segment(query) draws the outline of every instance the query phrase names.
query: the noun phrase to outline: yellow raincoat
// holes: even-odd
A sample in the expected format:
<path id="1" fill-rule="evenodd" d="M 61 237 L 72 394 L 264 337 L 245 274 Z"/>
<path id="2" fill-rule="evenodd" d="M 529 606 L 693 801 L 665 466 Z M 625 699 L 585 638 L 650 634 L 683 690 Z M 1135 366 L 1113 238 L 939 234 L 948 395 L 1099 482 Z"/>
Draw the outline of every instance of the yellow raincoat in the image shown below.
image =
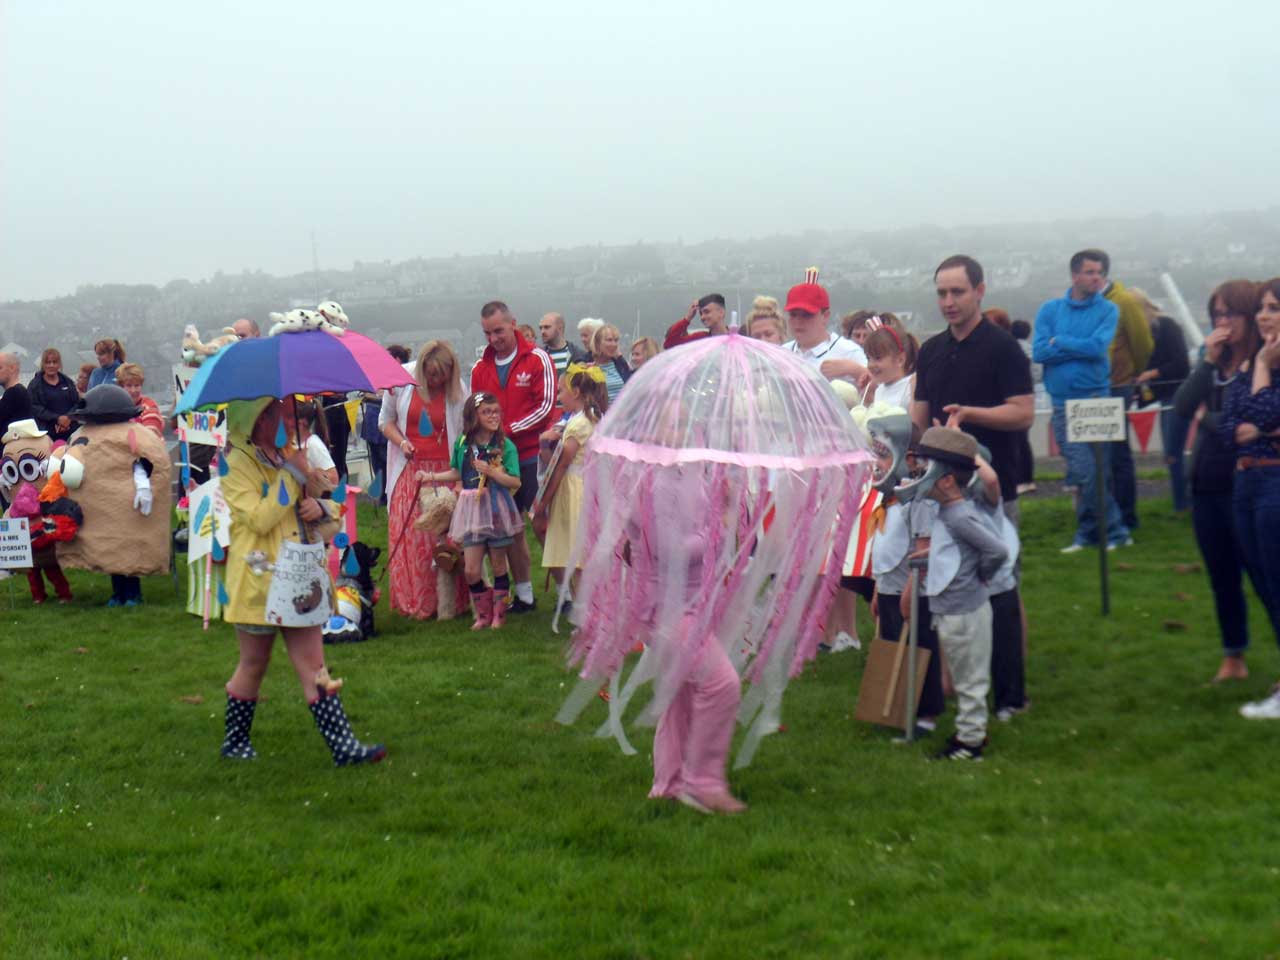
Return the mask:
<path id="1" fill-rule="evenodd" d="M 227 454 L 228 472 L 220 481 L 221 489 L 231 514 L 231 543 L 227 553 L 225 581 L 230 602 L 223 607 L 223 620 L 233 623 L 269 626 L 265 618 L 266 605 L 271 579 L 269 572 L 258 575 L 251 570 L 245 558 L 251 552 L 260 551 L 273 563 L 284 539 L 300 540 L 296 507 L 301 490 L 289 471 L 270 466 L 259 459 L 249 438 L 254 422 L 271 401 L 265 399 L 233 403 L 228 406 L 227 420 L 228 436 L 231 446 Z M 283 482 L 289 498 L 289 505 L 279 503 L 279 487 Z M 319 501 L 332 516 L 338 507 L 330 501 Z"/>

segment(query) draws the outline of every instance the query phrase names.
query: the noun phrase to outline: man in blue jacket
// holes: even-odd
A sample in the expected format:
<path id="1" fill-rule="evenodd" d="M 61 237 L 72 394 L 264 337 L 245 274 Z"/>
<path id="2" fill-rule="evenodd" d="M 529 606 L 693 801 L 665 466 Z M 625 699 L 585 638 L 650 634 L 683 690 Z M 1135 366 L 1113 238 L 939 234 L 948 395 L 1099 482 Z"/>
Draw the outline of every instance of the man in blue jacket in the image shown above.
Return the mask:
<path id="1" fill-rule="evenodd" d="M 1090 250 L 1073 255 L 1070 263 L 1071 287 L 1063 297 L 1045 302 L 1039 309 L 1035 324 L 1032 359 L 1043 366 L 1043 381 L 1053 403 L 1052 425 L 1055 439 L 1067 463 L 1066 485 L 1077 487 L 1077 529 L 1072 543 L 1060 552 L 1072 554 L 1098 542 L 1097 475 L 1091 444 L 1066 442 L 1066 400 L 1109 396 L 1109 350 L 1118 324 L 1118 308 L 1101 295 L 1107 281 L 1104 263 L 1089 256 Z M 1108 549 L 1132 543 L 1110 488 L 1106 489 L 1106 535 Z M 1101 445 L 1106 457 L 1109 445 Z"/>

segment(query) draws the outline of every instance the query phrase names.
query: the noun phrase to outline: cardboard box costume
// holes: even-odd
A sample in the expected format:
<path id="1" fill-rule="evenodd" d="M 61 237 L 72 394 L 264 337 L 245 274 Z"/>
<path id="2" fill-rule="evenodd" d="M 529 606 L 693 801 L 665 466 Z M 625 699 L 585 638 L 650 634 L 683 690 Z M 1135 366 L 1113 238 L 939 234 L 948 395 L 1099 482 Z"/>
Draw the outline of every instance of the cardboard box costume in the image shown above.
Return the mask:
<path id="1" fill-rule="evenodd" d="M 121 387 L 105 383 L 90 390 L 72 415 L 83 422 L 50 467 L 60 475 L 84 514 L 77 538 L 58 547 L 58 560 L 66 566 L 99 573 L 141 576 L 167 573 L 170 561 L 171 464 L 163 441 L 149 429 L 128 421 L 137 410 Z M 151 507 L 148 516 L 135 507 L 139 495 L 133 471 L 138 464 L 150 482 Z"/>

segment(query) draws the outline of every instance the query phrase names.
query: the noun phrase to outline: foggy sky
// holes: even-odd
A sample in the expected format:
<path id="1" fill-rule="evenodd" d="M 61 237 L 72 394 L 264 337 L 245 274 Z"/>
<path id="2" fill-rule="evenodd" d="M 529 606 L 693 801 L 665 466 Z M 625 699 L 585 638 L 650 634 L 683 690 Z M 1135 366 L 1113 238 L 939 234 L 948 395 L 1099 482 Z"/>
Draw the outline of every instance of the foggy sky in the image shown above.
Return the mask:
<path id="1" fill-rule="evenodd" d="M 1 0 L 0 300 L 69 294 L 79 282 L 155 282 L 257 268 L 284 274 L 310 269 L 313 229 L 322 265 L 553 246 L 790 233 L 810 228 L 871 228 L 1263 207 L 1280 202 L 1277 41 L 1280 4 L 1135 2 L 990 2 L 655 2 L 437 3 L 406 0 L 229 0 L 199 5 L 147 0 Z"/>

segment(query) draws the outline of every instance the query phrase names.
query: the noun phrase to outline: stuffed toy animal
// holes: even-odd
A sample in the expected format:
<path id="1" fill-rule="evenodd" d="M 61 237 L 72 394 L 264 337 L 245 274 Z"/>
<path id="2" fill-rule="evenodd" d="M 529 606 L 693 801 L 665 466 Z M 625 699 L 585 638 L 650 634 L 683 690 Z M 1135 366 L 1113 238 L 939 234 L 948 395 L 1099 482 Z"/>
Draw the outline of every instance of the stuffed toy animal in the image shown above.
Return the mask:
<path id="1" fill-rule="evenodd" d="M 64 448 L 54 452 L 50 460 L 49 479 L 56 475 L 74 495 L 84 517 L 75 539 L 58 545 L 58 560 L 71 568 L 128 576 L 163 574 L 169 572 L 170 534 L 171 461 L 163 441 L 150 429 L 129 421 L 140 413 L 124 389 L 114 384 L 102 384 L 90 390 L 70 414 L 82 423 Z"/>
<path id="2" fill-rule="evenodd" d="M 269 561 L 265 552 L 258 550 L 246 553 L 245 560 L 250 569 L 257 577 L 274 570 L 274 564 Z"/>
<path id="3" fill-rule="evenodd" d="M 447 486 L 425 485 L 419 490 L 419 512 L 414 521 L 415 527 L 439 538 L 445 538 L 450 525 L 457 498 L 453 489 Z M 461 549 L 446 539 L 439 539 L 433 554 L 433 565 L 436 570 L 437 617 L 441 620 L 452 620 L 458 613 L 456 601 L 456 568 L 461 556 Z"/>
<path id="4" fill-rule="evenodd" d="M 273 312 L 268 315 L 273 324 L 267 336 L 275 336 L 286 333 L 293 333 L 320 330 L 339 336 L 345 334 L 345 329 L 333 323 L 319 312 L 303 309 L 296 309 L 284 314 Z"/>
<path id="5" fill-rule="evenodd" d="M 199 366 L 206 359 L 216 354 L 227 345 L 239 341 L 240 337 L 229 327 L 224 327 L 221 335 L 213 339 L 207 344 L 201 341 L 196 326 L 188 324 L 184 329 L 182 344 L 182 356 L 184 363 L 190 366 Z"/>
<path id="6" fill-rule="evenodd" d="M 314 681 L 318 692 L 323 696 L 333 695 L 339 691 L 344 684 L 344 678 L 332 678 L 329 673 L 327 667 L 323 667 L 315 674 Z"/>
<path id="7" fill-rule="evenodd" d="M 348 318 L 340 304 L 333 301 L 325 301 L 317 306 L 316 311 L 318 313 L 332 324 L 345 330 L 350 326 Z"/>
<path id="8" fill-rule="evenodd" d="M 437 537 L 444 536 L 449 529 L 453 512 L 457 502 L 457 496 L 453 489 L 447 486 L 425 485 L 419 490 L 419 512 L 414 521 L 414 526 Z"/>
<path id="9" fill-rule="evenodd" d="M 444 621 L 451 620 L 459 614 L 456 593 L 457 570 L 462 561 L 462 549 L 445 538 L 438 542 L 433 554 L 433 565 L 436 570 L 437 619 Z"/>
<path id="10" fill-rule="evenodd" d="M 343 574 L 336 580 L 335 597 L 337 612 L 322 628 L 323 641 L 327 644 L 362 642 L 376 635 L 374 609 L 380 597 L 372 575 L 382 551 L 358 541 L 344 551 L 341 568 L 346 570 L 349 552 L 354 556 L 359 571 L 353 575 Z"/>

